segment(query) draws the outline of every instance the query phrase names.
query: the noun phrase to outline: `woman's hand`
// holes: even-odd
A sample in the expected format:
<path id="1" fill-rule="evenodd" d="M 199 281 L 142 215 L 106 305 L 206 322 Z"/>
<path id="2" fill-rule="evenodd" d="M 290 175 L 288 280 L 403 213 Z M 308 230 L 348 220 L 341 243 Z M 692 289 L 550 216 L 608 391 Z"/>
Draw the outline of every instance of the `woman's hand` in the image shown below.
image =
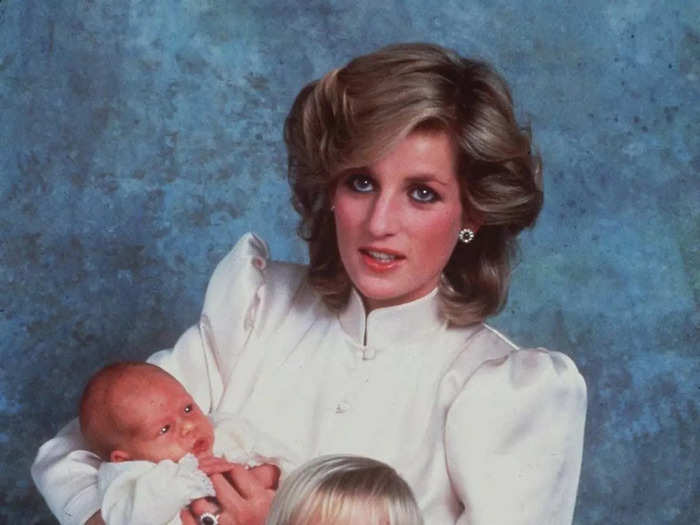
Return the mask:
<path id="1" fill-rule="evenodd" d="M 255 476 L 264 488 L 276 490 L 278 487 L 279 478 L 281 473 L 280 468 L 272 464 L 263 464 L 252 468 L 248 471 Z"/>
<path id="2" fill-rule="evenodd" d="M 215 473 L 210 476 L 216 492 L 216 497 L 220 508 L 219 517 L 219 525 L 263 525 L 269 511 L 270 505 L 275 493 L 278 475 L 272 475 L 269 464 L 250 470 L 241 465 L 234 464 L 225 474 Z M 192 516 L 198 517 L 205 512 L 213 512 L 213 504 L 205 499 L 200 499 L 192 502 L 190 506 Z M 196 524 L 197 520 L 192 521 L 190 517 L 185 512 L 182 516 L 184 525 Z M 276 474 L 280 472 L 274 466 Z"/>
<path id="3" fill-rule="evenodd" d="M 209 456 L 198 459 L 198 468 L 208 476 L 211 476 L 212 474 L 228 472 L 235 465 L 220 457 Z"/>
<path id="4" fill-rule="evenodd" d="M 214 498 L 203 498 L 194 501 L 190 506 L 180 511 L 180 518 L 183 525 L 200 525 L 199 518 L 203 513 L 207 512 L 214 515 L 218 515 L 220 512 L 219 506 L 215 503 Z M 198 512 L 195 513 L 192 509 L 193 506 L 197 506 Z"/>

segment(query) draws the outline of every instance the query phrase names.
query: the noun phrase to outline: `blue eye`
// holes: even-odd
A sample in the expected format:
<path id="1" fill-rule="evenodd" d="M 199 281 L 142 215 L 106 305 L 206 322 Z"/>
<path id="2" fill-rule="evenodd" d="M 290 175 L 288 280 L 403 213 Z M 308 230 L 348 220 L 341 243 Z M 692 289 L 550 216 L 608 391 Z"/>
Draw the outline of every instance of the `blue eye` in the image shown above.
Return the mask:
<path id="1" fill-rule="evenodd" d="M 188 413 L 192 412 L 193 408 L 191 404 L 189 404 L 184 408 L 184 412 L 187 413 Z"/>
<path id="2" fill-rule="evenodd" d="M 422 203 L 431 203 L 439 200 L 438 194 L 431 189 L 425 186 L 419 186 L 412 189 L 409 195 L 415 201 Z"/>
<path id="3" fill-rule="evenodd" d="M 159 433 L 161 434 L 165 434 L 169 431 L 170 427 L 169 423 L 168 425 L 161 426 Z"/>
<path id="4" fill-rule="evenodd" d="M 362 193 L 366 193 L 371 191 L 374 189 L 374 185 L 372 179 L 365 175 L 355 175 L 348 178 L 347 185 L 353 190 Z"/>

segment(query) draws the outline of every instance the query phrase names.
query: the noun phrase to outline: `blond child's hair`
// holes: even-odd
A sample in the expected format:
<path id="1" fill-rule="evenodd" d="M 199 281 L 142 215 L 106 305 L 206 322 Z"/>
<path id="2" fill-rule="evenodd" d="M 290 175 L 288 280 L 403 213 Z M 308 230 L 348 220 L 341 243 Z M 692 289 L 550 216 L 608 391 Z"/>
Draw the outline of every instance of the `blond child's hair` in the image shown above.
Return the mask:
<path id="1" fill-rule="evenodd" d="M 411 489 L 393 468 L 386 464 L 370 458 L 348 455 L 328 455 L 311 460 L 294 471 L 282 484 L 273 501 L 266 525 L 423 525 L 423 520 Z"/>

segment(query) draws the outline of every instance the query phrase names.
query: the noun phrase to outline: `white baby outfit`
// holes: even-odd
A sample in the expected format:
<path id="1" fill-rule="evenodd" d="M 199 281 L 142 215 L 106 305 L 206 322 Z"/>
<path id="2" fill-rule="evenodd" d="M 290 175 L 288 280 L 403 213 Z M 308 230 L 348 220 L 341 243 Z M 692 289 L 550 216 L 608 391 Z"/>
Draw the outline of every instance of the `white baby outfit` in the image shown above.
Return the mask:
<path id="1" fill-rule="evenodd" d="M 191 454 L 187 454 L 179 461 L 164 460 L 157 463 L 148 461 L 104 462 L 100 467 L 98 473 L 98 486 L 101 499 L 101 514 L 107 525 L 177 525 L 182 524 L 178 513 L 194 499 L 215 495 L 213 485 L 207 476 L 199 470 L 197 458 Z"/>
<path id="2" fill-rule="evenodd" d="M 107 525 L 181 525 L 179 512 L 194 499 L 216 495 L 211 481 L 198 467 L 197 457 L 188 453 L 177 462 L 166 460 L 155 463 L 148 461 L 102 462 L 98 472 L 98 487 L 101 499 L 101 514 Z M 299 464 L 293 460 L 293 453 L 287 450 L 283 444 L 258 432 L 245 421 L 231 414 L 218 413 L 212 416 L 215 434 L 214 455 L 225 458 L 230 461 L 254 467 L 264 463 L 278 465 L 282 477 Z"/>

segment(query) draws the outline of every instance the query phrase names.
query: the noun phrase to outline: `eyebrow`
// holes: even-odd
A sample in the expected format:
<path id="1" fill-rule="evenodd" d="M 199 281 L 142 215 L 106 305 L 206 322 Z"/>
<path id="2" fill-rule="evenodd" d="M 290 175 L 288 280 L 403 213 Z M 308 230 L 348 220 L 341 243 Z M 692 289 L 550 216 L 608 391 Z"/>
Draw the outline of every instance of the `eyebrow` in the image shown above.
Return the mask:
<path id="1" fill-rule="evenodd" d="M 417 174 L 419 175 L 410 176 L 405 179 L 412 183 L 436 183 L 442 186 L 448 186 L 450 182 L 446 182 L 441 180 L 434 175 L 430 174 Z"/>
<path id="2" fill-rule="evenodd" d="M 423 183 L 436 183 L 444 187 L 449 185 L 449 183 L 439 179 L 436 175 L 429 173 L 422 173 L 418 173 L 407 177 L 406 180 L 410 183 L 416 184 Z M 349 176 L 361 174 L 365 174 L 376 178 L 375 172 L 368 166 L 358 166 L 343 171 L 338 175 L 338 179 Z"/>

